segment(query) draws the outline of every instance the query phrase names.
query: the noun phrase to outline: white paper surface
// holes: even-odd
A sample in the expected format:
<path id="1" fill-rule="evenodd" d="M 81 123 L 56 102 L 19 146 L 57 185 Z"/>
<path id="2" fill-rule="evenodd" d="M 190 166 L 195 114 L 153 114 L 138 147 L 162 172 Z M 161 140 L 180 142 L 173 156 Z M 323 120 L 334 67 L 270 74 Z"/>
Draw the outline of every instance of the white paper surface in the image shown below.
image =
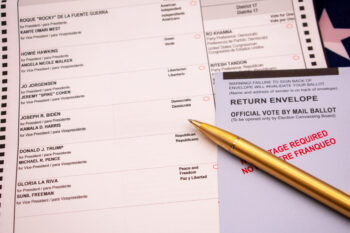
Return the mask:
<path id="1" fill-rule="evenodd" d="M 18 141 L 18 120 L 19 108 L 18 104 L 19 98 L 19 60 L 18 56 L 19 50 L 19 45 L 17 16 L 11 12 L 16 12 L 17 8 L 16 1 L 8 1 L 0 3 L 0 20 L 2 24 L 0 34 L 0 93 L 0 232 L 12 232 L 14 220 L 14 207 L 16 180 L 16 172 Z"/>
<path id="2" fill-rule="evenodd" d="M 56 3 L 20 6 L 21 56 L 21 102 L 20 143 L 16 206 L 16 233 L 43 232 L 219 232 L 216 156 L 217 151 L 215 146 L 209 143 L 202 143 L 202 138 L 188 122 L 188 118 L 204 117 L 206 121 L 214 122 L 214 104 L 202 25 L 200 6 L 197 1 L 159 2 L 149 1 L 65 1 Z"/>
<path id="3" fill-rule="evenodd" d="M 222 74 L 217 74 L 215 88 L 217 108 L 217 126 L 234 133 L 275 154 L 309 173 L 346 192 L 350 193 L 350 173 L 349 169 L 350 159 L 349 139 L 350 121 L 350 107 L 346 103 L 349 98 L 350 69 L 340 69 L 340 75 L 312 76 L 299 77 L 238 79 L 222 80 Z M 350 225 L 348 219 L 299 192 L 220 149 L 218 158 L 219 174 L 220 218 L 221 232 L 341 232 L 348 232 Z M 308 137 L 313 134 L 317 134 L 312 140 Z M 281 99 L 284 103 L 276 103 L 277 99 Z M 315 151 L 311 151 L 310 146 L 316 147 Z M 258 114 L 253 117 L 254 111 Z M 256 103 L 247 104 L 252 101 Z"/>
<path id="4" fill-rule="evenodd" d="M 294 0 L 229 1 L 225 0 L 202 0 L 202 9 L 206 34 L 207 46 L 211 69 L 211 73 L 234 71 L 261 70 L 290 69 L 319 68 L 323 68 L 327 67 L 322 45 L 315 16 L 312 0 L 306 0 L 302 1 Z"/>

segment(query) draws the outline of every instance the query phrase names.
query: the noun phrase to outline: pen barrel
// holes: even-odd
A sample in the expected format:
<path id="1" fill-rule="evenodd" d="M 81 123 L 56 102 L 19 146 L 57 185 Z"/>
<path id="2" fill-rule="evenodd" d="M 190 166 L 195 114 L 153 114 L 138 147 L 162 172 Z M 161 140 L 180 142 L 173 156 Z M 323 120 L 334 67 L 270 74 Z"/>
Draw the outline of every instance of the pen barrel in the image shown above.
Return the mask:
<path id="1" fill-rule="evenodd" d="M 240 138 L 233 145 L 231 152 L 240 158 L 248 162 L 267 173 L 288 184 L 306 194 L 346 216 L 350 218 L 350 195 L 340 190 L 339 190 L 294 166 L 258 147 L 244 139 Z"/>

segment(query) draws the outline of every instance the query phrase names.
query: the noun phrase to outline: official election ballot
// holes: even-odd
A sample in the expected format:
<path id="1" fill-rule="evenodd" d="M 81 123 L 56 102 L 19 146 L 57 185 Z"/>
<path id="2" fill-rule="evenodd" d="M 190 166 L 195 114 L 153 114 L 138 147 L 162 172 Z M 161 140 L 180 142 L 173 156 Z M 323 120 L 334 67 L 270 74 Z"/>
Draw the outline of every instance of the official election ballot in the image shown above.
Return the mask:
<path id="1" fill-rule="evenodd" d="M 313 2 L 312 0 L 265 0 L 261 1 L 217 0 L 202 0 L 202 7 L 209 59 L 211 64 L 211 73 L 221 72 L 275 69 L 290 69 L 323 68 L 327 67 L 326 60 L 324 54 L 315 16 Z"/>
<path id="2" fill-rule="evenodd" d="M 217 173 L 216 166 L 217 148 L 208 142 L 203 144 L 187 121 L 190 116 L 203 117 L 214 124 L 214 105 L 199 1 L 166 2 L 162 1 L 88 1 L 20 1 L 18 20 L 16 1 L 4 3 L 7 22 L 8 75 L 2 75 L 2 86 L 7 88 L 8 98 L 1 101 L 7 114 L 4 130 L 6 148 L 1 148 L 1 184 L 0 233 L 121 232 L 205 232 L 212 233 L 219 232 Z"/>
<path id="3" fill-rule="evenodd" d="M 197 119 L 215 125 L 215 112 L 211 74 L 220 71 L 239 71 L 265 69 L 308 68 L 322 68 L 326 66 L 311 0 L 269 0 L 246 2 L 239 1 L 183 0 L 179 1 L 157 0 L 28 0 L 10 1 L 2 0 L 0 4 L 1 48 L 0 105 L 0 232 L 10 233 L 107 232 L 166 232 L 219 233 L 219 222 L 217 148 L 202 136 L 186 121 L 190 118 Z"/>

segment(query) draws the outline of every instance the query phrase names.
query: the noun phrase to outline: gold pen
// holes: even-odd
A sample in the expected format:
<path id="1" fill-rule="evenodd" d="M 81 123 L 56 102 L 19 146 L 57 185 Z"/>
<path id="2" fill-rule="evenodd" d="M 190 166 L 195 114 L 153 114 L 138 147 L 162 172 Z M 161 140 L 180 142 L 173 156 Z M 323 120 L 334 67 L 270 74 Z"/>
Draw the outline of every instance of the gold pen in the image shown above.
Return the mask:
<path id="1" fill-rule="evenodd" d="M 250 163 L 265 172 L 284 182 L 308 195 L 329 207 L 350 218 L 350 195 L 324 182 L 279 158 L 240 137 L 211 125 L 194 120 L 189 120 L 197 129 L 218 145 L 229 152 Z"/>

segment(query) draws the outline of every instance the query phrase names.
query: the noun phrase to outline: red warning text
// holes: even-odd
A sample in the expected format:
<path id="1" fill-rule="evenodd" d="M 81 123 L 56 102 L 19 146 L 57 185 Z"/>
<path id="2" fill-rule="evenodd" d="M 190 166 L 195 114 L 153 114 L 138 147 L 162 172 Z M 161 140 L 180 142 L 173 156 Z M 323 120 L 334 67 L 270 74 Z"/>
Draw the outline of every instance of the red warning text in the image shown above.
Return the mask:
<path id="1" fill-rule="evenodd" d="M 317 132 L 301 138 L 295 139 L 289 142 L 275 147 L 267 150 L 267 151 L 283 160 L 288 161 L 297 158 L 302 157 L 316 151 L 332 146 L 336 144 L 336 139 L 332 137 L 326 138 L 329 134 L 326 130 L 322 130 Z M 246 167 L 241 169 L 242 174 L 246 174 L 251 173 L 257 170 L 255 167 L 242 160 L 241 159 L 242 165 L 246 164 Z"/>

